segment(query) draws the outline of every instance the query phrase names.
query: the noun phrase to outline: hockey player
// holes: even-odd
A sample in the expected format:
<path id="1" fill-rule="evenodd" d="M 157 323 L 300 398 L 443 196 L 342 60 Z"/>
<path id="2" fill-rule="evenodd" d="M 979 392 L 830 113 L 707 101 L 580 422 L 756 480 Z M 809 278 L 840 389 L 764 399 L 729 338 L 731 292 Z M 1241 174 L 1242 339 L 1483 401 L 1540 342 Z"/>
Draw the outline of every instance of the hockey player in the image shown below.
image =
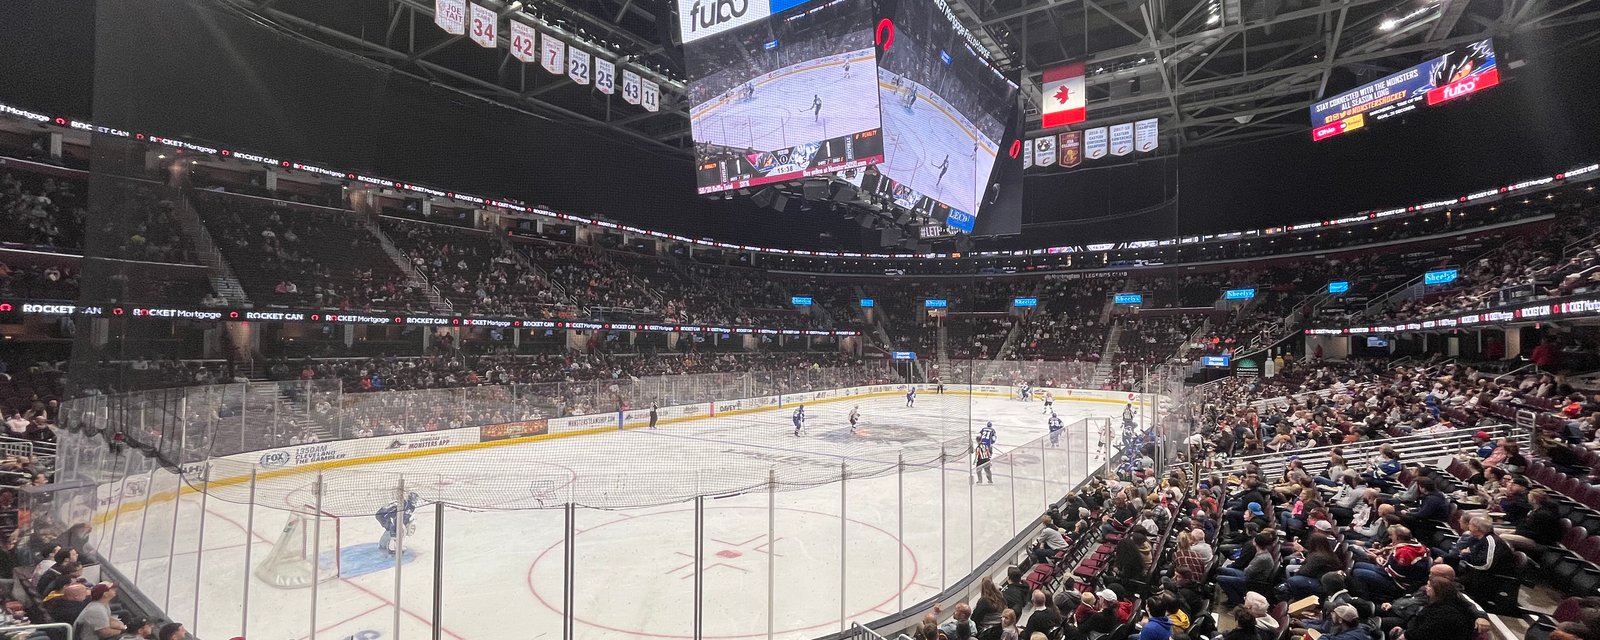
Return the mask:
<path id="1" fill-rule="evenodd" d="M 1026 402 L 1031 401 L 1031 385 L 1027 382 L 1022 382 L 1019 389 L 1019 400 Z"/>
<path id="2" fill-rule="evenodd" d="M 1060 434 L 1065 428 L 1059 416 L 1052 411 L 1049 416 L 1047 423 L 1050 437 L 1050 446 L 1057 447 Z"/>
<path id="3" fill-rule="evenodd" d="M 986 426 L 980 429 L 976 440 L 981 444 L 992 446 L 997 441 L 997 433 L 993 426 L 992 421 L 988 421 Z"/>
<path id="4" fill-rule="evenodd" d="M 848 415 L 848 420 L 852 434 L 856 433 L 860 415 L 858 406 L 853 407 Z"/>
<path id="5" fill-rule="evenodd" d="M 820 95 L 814 93 L 814 98 L 811 109 L 814 113 L 814 123 L 820 121 L 820 111 L 822 107 L 822 102 L 820 99 Z"/>
<path id="6" fill-rule="evenodd" d="M 1044 412 L 1053 415 L 1053 393 L 1047 391 L 1042 395 Z"/>
<path id="7" fill-rule="evenodd" d="M 743 100 L 748 101 L 753 100 L 755 88 L 754 89 L 753 81 L 745 84 L 743 88 Z"/>
<path id="8" fill-rule="evenodd" d="M 382 550 L 390 555 L 396 555 L 400 550 L 391 548 L 391 543 L 400 525 L 405 526 L 407 535 L 415 534 L 415 525 L 414 518 L 419 498 L 415 492 L 409 492 L 405 497 L 403 506 L 397 501 L 391 502 L 376 513 L 375 517 L 383 528 L 383 532 L 379 540 L 378 545 Z"/>
<path id="9" fill-rule="evenodd" d="M 792 419 L 794 426 L 794 436 L 799 437 L 804 425 L 806 418 L 804 405 L 800 404 L 793 414 Z"/>
<path id="10" fill-rule="evenodd" d="M 657 429 L 658 417 L 658 407 L 654 404 L 652 404 L 649 414 L 649 421 L 648 428 L 652 430 Z"/>
<path id="11" fill-rule="evenodd" d="M 910 408 L 914 408 L 914 404 L 916 395 L 916 387 L 912 386 L 908 391 L 906 395 L 906 407 Z"/>
<path id="12" fill-rule="evenodd" d="M 950 159 L 947 153 L 942 163 L 938 166 L 939 172 L 938 177 L 936 180 L 936 186 L 942 182 L 942 179 L 945 175 L 950 165 Z"/>
<path id="13" fill-rule="evenodd" d="M 1122 417 L 1123 425 L 1130 425 L 1135 423 L 1135 414 L 1133 406 L 1131 402 L 1126 404 Z"/>
<path id="14" fill-rule="evenodd" d="M 851 76 L 851 61 L 848 59 L 846 59 L 843 66 L 844 76 L 845 79 L 849 79 Z"/>

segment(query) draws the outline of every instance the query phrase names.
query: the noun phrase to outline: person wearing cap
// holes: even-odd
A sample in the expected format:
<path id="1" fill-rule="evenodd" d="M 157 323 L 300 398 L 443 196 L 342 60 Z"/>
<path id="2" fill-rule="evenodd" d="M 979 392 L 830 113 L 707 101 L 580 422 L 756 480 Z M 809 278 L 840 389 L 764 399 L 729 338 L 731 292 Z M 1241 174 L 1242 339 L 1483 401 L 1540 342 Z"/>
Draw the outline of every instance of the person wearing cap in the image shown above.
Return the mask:
<path id="1" fill-rule="evenodd" d="M 1335 606 L 1329 616 L 1330 629 L 1322 637 L 1328 640 L 1371 640 L 1371 632 L 1359 624 L 1359 614 L 1356 608 L 1350 604 L 1346 603 Z"/>
<path id="2" fill-rule="evenodd" d="M 126 633 L 122 636 L 123 640 L 143 640 L 155 638 L 156 626 L 155 621 L 137 618 L 135 618 L 128 624 Z"/>
<path id="3" fill-rule="evenodd" d="M 89 602 L 74 622 L 74 637 L 90 640 L 118 638 L 127 628 L 121 620 L 111 614 L 110 603 L 117 597 L 118 591 L 115 585 L 108 583 L 100 583 L 91 588 Z"/>

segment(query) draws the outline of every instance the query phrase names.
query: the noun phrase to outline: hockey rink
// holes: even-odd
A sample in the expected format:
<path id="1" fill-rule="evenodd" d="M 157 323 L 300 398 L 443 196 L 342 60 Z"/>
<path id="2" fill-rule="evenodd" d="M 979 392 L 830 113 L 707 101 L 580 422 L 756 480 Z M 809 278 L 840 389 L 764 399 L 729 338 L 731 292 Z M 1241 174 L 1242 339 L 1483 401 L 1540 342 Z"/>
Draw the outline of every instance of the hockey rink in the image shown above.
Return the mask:
<path id="1" fill-rule="evenodd" d="M 953 108 L 922 87 L 917 86 L 917 99 L 909 107 L 905 103 L 905 89 L 909 82 L 894 73 L 880 69 L 879 87 L 885 140 L 885 162 L 878 167 L 883 173 L 918 192 L 964 212 L 976 214 L 978 209 L 977 199 L 986 191 L 988 178 L 997 153 L 995 143 L 986 139 Z M 947 157 L 949 165 L 941 179 L 940 173 Z"/>
<path id="2" fill-rule="evenodd" d="M 752 490 L 703 500 L 703 627 L 707 638 L 763 638 L 807 639 L 839 630 L 841 622 L 873 620 L 923 600 L 970 571 L 1100 463 L 1099 437 L 1077 421 L 1090 417 L 1120 417 L 1121 402 L 1055 400 L 1056 411 L 1068 428 L 1052 447 L 1041 402 L 925 393 L 908 409 L 902 396 L 831 400 L 809 406 L 803 435 L 793 436 L 792 405 L 732 417 L 682 421 L 653 431 L 641 428 L 359 465 L 330 474 L 325 499 L 334 506 L 393 494 L 387 478 L 404 476 L 423 495 L 464 495 L 478 508 L 446 508 L 441 541 L 433 504 L 418 510 L 416 533 L 405 540 L 407 561 L 398 568 L 375 546 L 382 530 L 372 515 L 337 518 L 342 575 L 312 588 L 282 589 L 247 576 L 268 555 L 290 515 L 275 508 L 306 504 L 312 479 L 297 474 L 260 482 L 253 510 L 237 491 L 187 492 L 180 500 L 150 503 L 145 516 L 96 528 L 96 540 L 124 572 L 138 571 L 138 589 L 203 639 L 358 638 L 431 638 L 436 560 L 440 570 L 443 638 L 561 638 L 564 610 L 571 606 L 575 638 L 691 638 L 694 630 L 696 503 L 691 500 L 631 509 L 576 509 L 572 555 L 574 583 L 566 592 L 565 502 L 597 494 L 638 499 L 640 504 L 726 488 L 758 469 L 800 469 L 817 484 L 770 493 L 758 478 Z M 973 484 L 970 457 L 840 483 L 841 467 L 894 464 L 902 450 L 935 451 L 941 441 L 964 442 L 992 419 L 998 433 L 993 484 Z M 547 502 L 546 509 L 496 510 L 490 504 L 509 503 Z M 853 406 L 861 407 L 859 431 L 852 435 L 845 417 Z"/>
<path id="3" fill-rule="evenodd" d="M 880 118 L 875 89 L 875 55 L 869 48 L 787 67 L 750 80 L 754 90 L 748 97 L 741 85 L 691 108 L 692 135 L 697 142 L 758 151 L 772 151 L 880 128 Z"/>

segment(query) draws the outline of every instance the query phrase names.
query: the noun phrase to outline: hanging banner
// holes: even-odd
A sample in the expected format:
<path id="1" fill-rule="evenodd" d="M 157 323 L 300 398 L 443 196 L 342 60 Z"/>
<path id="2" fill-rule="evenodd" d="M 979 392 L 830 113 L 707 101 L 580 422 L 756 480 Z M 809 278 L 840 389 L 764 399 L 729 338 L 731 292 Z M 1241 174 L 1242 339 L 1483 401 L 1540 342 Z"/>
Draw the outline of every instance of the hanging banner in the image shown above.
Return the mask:
<path id="1" fill-rule="evenodd" d="M 625 102 L 636 105 L 640 103 L 640 78 L 638 74 L 628 69 L 624 69 L 622 75 L 622 94 Z"/>
<path id="2" fill-rule="evenodd" d="M 472 41 L 484 48 L 497 48 L 497 29 L 498 17 L 494 9 L 475 3 L 470 3 L 472 29 L 471 27 L 470 37 Z"/>
<path id="3" fill-rule="evenodd" d="M 594 75 L 594 86 L 601 92 L 609 95 L 614 93 L 615 89 L 615 73 L 614 64 L 610 61 L 604 58 L 595 58 L 593 63 Z"/>
<path id="4" fill-rule="evenodd" d="M 1086 118 L 1085 70 L 1083 63 L 1079 62 L 1044 70 L 1042 77 L 1042 127 L 1049 128 L 1068 125 L 1083 122 Z"/>
<path id="5" fill-rule="evenodd" d="M 510 20 L 511 46 L 511 54 L 519 61 L 525 63 L 532 63 L 538 60 L 536 31 L 531 26 L 516 20 Z"/>
<path id="6" fill-rule="evenodd" d="M 1020 154 L 1022 157 L 1024 165 L 1024 169 L 1031 169 L 1034 165 L 1034 155 L 1031 141 L 1030 141 L 1024 152 Z"/>
<path id="7" fill-rule="evenodd" d="M 1084 130 L 1085 157 L 1089 160 L 1096 160 L 1105 157 L 1107 153 L 1107 129 L 1103 127 Z"/>
<path id="8" fill-rule="evenodd" d="M 574 47 L 569 50 L 568 59 L 568 75 L 576 84 L 585 85 L 590 84 L 592 71 L 591 63 L 592 57 L 589 52 Z"/>
<path id="9" fill-rule="evenodd" d="M 1035 154 L 1035 165 L 1041 167 L 1054 166 L 1056 159 L 1056 140 L 1055 136 L 1046 136 L 1037 138 L 1033 141 Z"/>
<path id="10" fill-rule="evenodd" d="M 1078 167 L 1083 160 L 1082 143 L 1082 132 L 1072 131 L 1058 135 L 1059 165 L 1066 168 Z"/>
<path id="11" fill-rule="evenodd" d="M 1133 151 L 1134 143 L 1134 128 L 1132 122 L 1123 124 L 1113 125 L 1109 128 L 1110 148 L 1110 154 L 1117 156 L 1124 156 L 1129 154 Z"/>
<path id="12" fill-rule="evenodd" d="M 646 110 L 654 112 L 659 110 L 659 87 L 656 82 L 646 79 L 642 79 L 641 104 Z"/>
<path id="13" fill-rule="evenodd" d="M 1143 153 L 1154 151 L 1159 145 L 1159 127 L 1157 118 L 1153 118 L 1135 122 L 1135 147 L 1138 152 Z"/>
<path id="14" fill-rule="evenodd" d="M 548 33 L 541 33 L 542 42 L 541 65 L 548 73 L 560 75 L 566 72 L 565 57 L 567 44 Z"/>
<path id="15" fill-rule="evenodd" d="M 436 25 L 446 32 L 455 35 L 464 35 L 466 31 L 466 0 L 436 0 L 434 18 Z"/>

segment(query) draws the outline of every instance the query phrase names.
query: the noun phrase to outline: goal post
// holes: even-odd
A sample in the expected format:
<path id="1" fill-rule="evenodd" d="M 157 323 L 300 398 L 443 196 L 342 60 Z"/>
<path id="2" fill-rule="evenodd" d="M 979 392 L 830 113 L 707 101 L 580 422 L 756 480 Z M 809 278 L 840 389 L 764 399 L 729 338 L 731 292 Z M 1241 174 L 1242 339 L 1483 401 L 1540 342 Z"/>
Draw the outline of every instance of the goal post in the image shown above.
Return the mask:
<path id="1" fill-rule="evenodd" d="M 308 506 L 299 511 L 292 512 L 267 557 L 257 565 L 254 571 L 256 577 L 270 586 L 281 588 L 304 588 L 318 582 L 334 579 L 340 575 L 340 547 L 341 541 L 340 518 Z"/>

